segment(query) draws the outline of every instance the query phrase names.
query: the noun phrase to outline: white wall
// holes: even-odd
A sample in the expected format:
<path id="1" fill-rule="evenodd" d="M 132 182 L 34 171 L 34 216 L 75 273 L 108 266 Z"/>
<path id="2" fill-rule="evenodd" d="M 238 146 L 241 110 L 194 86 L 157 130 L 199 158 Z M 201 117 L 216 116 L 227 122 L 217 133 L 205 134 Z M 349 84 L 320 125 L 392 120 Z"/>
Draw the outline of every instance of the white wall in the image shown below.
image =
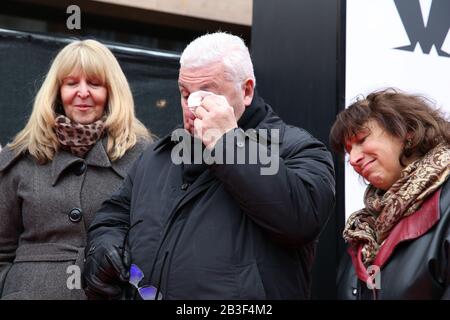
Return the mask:
<path id="1" fill-rule="evenodd" d="M 392 86 L 411 93 L 421 94 L 433 99 L 446 113 L 450 115 L 450 57 L 439 56 L 434 45 L 429 54 L 423 53 L 420 44 L 417 44 L 413 52 L 401 50 L 395 48 L 411 44 L 409 38 L 393 0 L 347 0 L 346 43 L 346 105 L 351 104 L 359 94 L 365 95 L 374 90 Z M 365 188 L 363 181 L 354 172 L 346 160 L 345 177 L 346 181 L 345 192 L 346 216 L 363 207 L 363 195 Z M 428 24 L 428 17 L 432 0 L 420 0 L 420 6 L 426 27 Z M 441 49 L 450 54 L 450 36 L 447 28 L 447 35 Z M 450 22 L 450 10 L 447 18 Z M 408 0 L 412 3 L 418 0 Z"/>

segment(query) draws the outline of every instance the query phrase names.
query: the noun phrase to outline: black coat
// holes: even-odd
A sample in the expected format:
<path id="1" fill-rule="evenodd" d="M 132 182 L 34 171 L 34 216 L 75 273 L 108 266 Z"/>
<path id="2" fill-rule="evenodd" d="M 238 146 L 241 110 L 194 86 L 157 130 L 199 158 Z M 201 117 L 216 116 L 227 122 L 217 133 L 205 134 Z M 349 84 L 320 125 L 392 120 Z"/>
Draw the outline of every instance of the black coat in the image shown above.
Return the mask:
<path id="1" fill-rule="evenodd" d="M 189 166 L 176 165 L 170 160 L 174 144 L 168 136 L 146 150 L 130 172 L 120 191 L 104 204 L 89 229 L 88 246 L 96 245 L 113 237 L 123 238 L 127 228 L 139 220 L 144 220 L 131 229 L 128 239 L 133 263 L 139 266 L 146 276 L 140 285 L 149 284 L 159 287 L 165 299 L 302 299 L 310 297 L 311 269 L 318 237 L 333 209 L 335 184 L 332 157 L 323 144 L 302 129 L 286 125 L 261 98 L 255 98 L 238 123 L 242 129 L 255 128 L 280 129 L 280 152 L 281 156 L 278 173 L 274 175 L 260 175 L 260 164 L 221 164 Z M 242 130 L 232 131 L 242 137 Z M 250 137 L 243 136 L 248 146 Z"/>
<path id="2" fill-rule="evenodd" d="M 419 210 L 412 215 L 401 220 L 391 232 L 378 253 L 373 263 L 380 266 L 379 289 L 372 290 L 368 288 L 365 281 L 367 277 L 366 270 L 362 266 L 356 252 L 349 250 L 349 254 L 345 254 L 341 262 L 338 272 L 337 284 L 338 288 L 338 298 L 355 300 L 382 299 L 450 299 L 450 179 L 447 179 L 444 185 L 424 202 Z"/>

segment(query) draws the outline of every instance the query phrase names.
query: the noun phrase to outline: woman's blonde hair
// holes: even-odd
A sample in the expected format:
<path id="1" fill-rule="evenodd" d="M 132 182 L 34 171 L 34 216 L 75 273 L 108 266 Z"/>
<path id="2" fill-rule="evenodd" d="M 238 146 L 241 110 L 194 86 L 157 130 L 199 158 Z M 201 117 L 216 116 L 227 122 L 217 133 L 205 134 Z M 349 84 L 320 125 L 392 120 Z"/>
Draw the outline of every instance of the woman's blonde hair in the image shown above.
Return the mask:
<path id="1" fill-rule="evenodd" d="M 52 160 L 60 145 L 54 130 L 56 113 L 57 108 L 61 108 L 60 95 L 60 89 L 63 79 L 75 71 L 80 71 L 87 77 L 101 80 L 107 88 L 108 94 L 108 101 L 105 110 L 105 130 L 108 136 L 107 152 L 111 162 L 119 159 L 131 148 L 136 144 L 139 139 L 150 140 L 150 134 L 144 125 L 136 118 L 134 110 L 134 102 L 130 88 L 125 76 L 118 62 L 112 53 L 107 47 L 95 40 L 73 41 L 62 49 L 55 58 L 46 77 L 35 98 L 32 113 L 26 125 L 8 146 L 20 153 L 28 151 L 40 163 L 45 163 Z"/>

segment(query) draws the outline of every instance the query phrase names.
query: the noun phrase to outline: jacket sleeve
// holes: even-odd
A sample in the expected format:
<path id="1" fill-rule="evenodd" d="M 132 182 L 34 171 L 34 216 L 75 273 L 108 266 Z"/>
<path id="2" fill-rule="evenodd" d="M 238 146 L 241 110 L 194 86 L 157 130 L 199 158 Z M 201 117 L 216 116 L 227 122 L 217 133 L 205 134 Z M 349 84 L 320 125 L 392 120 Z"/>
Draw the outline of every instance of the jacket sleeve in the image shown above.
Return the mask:
<path id="1" fill-rule="evenodd" d="M 441 269 L 442 279 L 445 279 L 444 284 L 444 293 L 441 299 L 446 300 L 450 300 L 450 227 L 447 227 L 444 238 L 441 251 L 441 264 L 440 262 Z M 445 217 L 449 217 L 450 213 L 450 178 L 447 178 L 447 181 L 443 185 L 439 205 L 440 215 L 442 221 Z"/>
<path id="2" fill-rule="evenodd" d="M 239 204 L 241 208 L 252 220 L 269 233 L 273 239 L 291 247 L 299 247 L 315 239 L 320 233 L 333 209 L 335 193 L 334 169 L 331 155 L 323 144 L 302 129 L 287 126 L 279 152 L 275 154 L 273 146 L 270 148 L 258 143 L 259 154 L 270 154 L 272 169 L 264 173 L 262 161 L 258 161 L 257 164 L 231 164 L 212 164 L 209 169 L 224 183 L 226 189 Z M 234 140 L 236 150 L 243 146 L 239 139 Z M 246 148 L 251 150 L 247 134 L 244 139 Z M 229 147 L 226 141 L 223 147 L 225 153 Z M 236 135 L 240 128 L 232 131 Z M 230 139 L 228 132 L 226 139 Z"/>
<path id="3" fill-rule="evenodd" d="M 134 177 L 140 157 L 133 165 L 128 173 L 121 186 L 117 191 L 113 193 L 111 197 L 103 203 L 100 209 L 96 214 L 88 230 L 87 238 L 86 255 L 92 247 L 98 247 L 105 243 L 122 245 L 126 233 L 129 227 L 130 221 L 130 206 L 132 194 L 132 190 Z"/>
<path id="4" fill-rule="evenodd" d="M 446 236 L 443 242 L 441 254 L 442 254 L 441 258 L 440 267 L 441 276 L 436 278 L 438 278 L 443 279 L 442 283 L 443 281 L 444 292 L 441 298 L 441 300 L 450 300 L 450 235 L 447 230 L 447 232 Z"/>
<path id="5" fill-rule="evenodd" d="M 18 186 L 20 181 L 20 177 L 15 175 L 11 170 L 7 171 L 0 171 L 0 298 L 2 295 L 4 283 L 8 272 L 11 267 L 15 257 L 20 235 L 22 233 L 23 227 L 21 213 L 22 202 L 18 194 Z"/>

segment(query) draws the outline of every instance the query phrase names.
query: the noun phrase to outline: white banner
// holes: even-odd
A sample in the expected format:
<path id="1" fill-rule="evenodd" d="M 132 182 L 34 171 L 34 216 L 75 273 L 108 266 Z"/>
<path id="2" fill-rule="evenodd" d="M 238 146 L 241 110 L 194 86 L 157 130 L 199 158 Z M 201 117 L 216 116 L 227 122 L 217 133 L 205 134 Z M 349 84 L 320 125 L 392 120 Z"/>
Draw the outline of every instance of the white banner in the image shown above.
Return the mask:
<path id="1" fill-rule="evenodd" d="M 350 105 L 358 95 L 366 95 L 375 90 L 388 87 L 394 87 L 407 92 L 426 96 L 434 101 L 438 107 L 450 115 L 450 0 L 347 0 L 346 43 L 346 106 Z M 346 216 L 363 207 L 363 194 L 366 186 L 363 180 L 353 171 L 346 158 L 345 171 L 345 194 Z"/>

